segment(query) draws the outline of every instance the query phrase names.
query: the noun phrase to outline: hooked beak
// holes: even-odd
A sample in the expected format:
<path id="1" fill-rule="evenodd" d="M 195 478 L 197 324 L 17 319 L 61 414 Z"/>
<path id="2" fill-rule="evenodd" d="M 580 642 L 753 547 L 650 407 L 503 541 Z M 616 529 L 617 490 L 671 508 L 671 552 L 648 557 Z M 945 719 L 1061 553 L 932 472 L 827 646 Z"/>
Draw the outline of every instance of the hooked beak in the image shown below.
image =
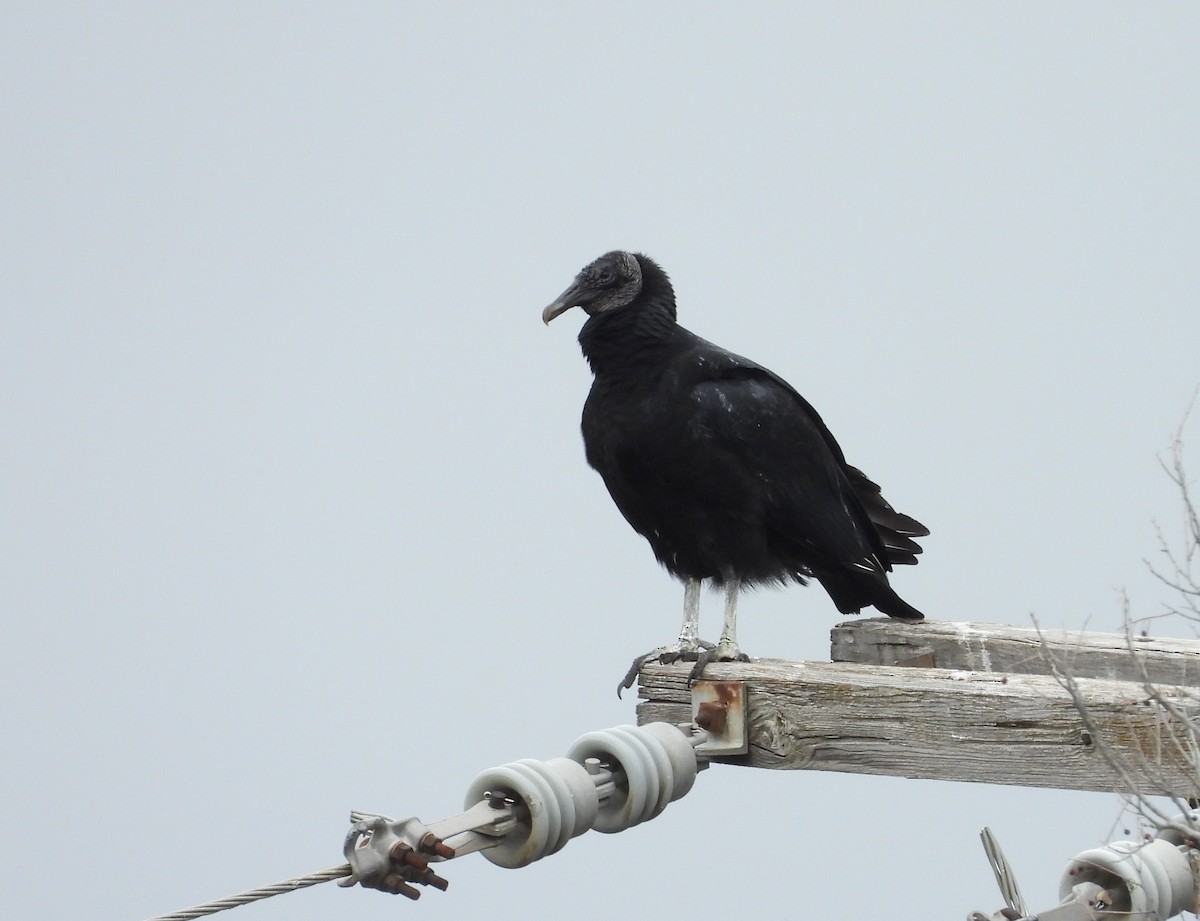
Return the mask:
<path id="1" fill-rule="evenodd" d="M 580 304 L 577 285 L 572 284 L 554 301 L 545 308 L 542 313 L 543 322 L 548 325 L 550 321 L 571 308 Z"/>

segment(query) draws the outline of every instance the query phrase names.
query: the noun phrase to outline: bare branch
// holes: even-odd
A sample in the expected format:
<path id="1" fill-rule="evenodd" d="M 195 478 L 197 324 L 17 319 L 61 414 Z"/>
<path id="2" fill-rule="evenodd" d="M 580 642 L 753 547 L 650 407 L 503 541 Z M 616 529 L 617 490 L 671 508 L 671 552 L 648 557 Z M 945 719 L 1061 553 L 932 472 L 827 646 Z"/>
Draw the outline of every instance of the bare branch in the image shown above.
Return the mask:
<path id="1" fill-rule="evenodd" d="M 1069 695 L 1099 754 L 1113 773 L 1125 805 L 1142 821 L 1161 829 L 1170 828 L 1191 841 L 1200 837 L 1200 824 L 1196 824 L 1192 809 L 1200 799 L 1200 694 L 1188 688 L 1163 686 L 1152 681 L 1138 641 L 1146 637 L 1145 625 L 1169 617 L 1178 617 L 1194 626 L 1200 622 L 1200 576 L 1195 569 L 1200 558 L 1200 511 L 1186 471 L 1183 432 L 1200 393 L 1197 387 L 1171 440 L 1168 455 L 1158 461 L 1178 491 L 1183 519 L 1182 540 L 1176 545 L 1157 522 L 1158 562 L 1145 561 L 1150 573 L 1175 594 L 1160 613 L 1134 618 L 1128 596 L 1121 594 L 1125 643 L 1133 670 L 1145 696 L 1127 724 L 1129 733 L 1145 732 L 1144 708 L 1149 708 L 1152 716 L 1151 735 L 1141 737 L 1145 743 L 1118 749 L 1104 733 L 1072 672 L 1070 657 L 1054 653 L 1034 620 L 1051 673 Z M 1191 789 L 1165 784 L 1166 764 L 1184 764 Z M 1164 809 L 1161 798 L 1147 795 L 1146 779 L 1172 794 L 1164 797 L 1171 810 Z"/>

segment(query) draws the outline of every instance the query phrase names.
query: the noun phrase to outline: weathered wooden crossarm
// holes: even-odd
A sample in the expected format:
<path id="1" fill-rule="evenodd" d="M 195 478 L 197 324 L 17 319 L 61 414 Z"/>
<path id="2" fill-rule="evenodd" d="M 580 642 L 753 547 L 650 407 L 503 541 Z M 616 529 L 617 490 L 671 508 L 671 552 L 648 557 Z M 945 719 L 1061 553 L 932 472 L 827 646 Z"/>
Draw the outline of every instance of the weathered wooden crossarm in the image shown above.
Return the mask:
<path id="1" fill-rule="evenodd" d="M 945 669 L 768 660 L 709 665 L 705 677 L 743 680 L 747 688 L 750 754 L 719 760 L 753 767 L 819 770 L 1085 790 L 1113 791 L 1121 786 L 1068 695 L 1052 677 Z M 1078 679 L 1093 718 L 1109 745 L 1130 766 L 1138 791 L 1153 794 L 1170 792 L 1186 797 L 1200 795 L 1187 748 L 1171 741 L 1186 736 L 1137 684 L 1095 679 Z M 658 720 L 678 722 L 690 720 L 689 665 L 646 664 L 640 673 L 638 720 L 642 723 Z M 1171 699 L 1193 714 L 1199 713 L 1195 690 L 1180 687 Z"/>
<path id="2" fill-rule="evenodd" d="M 1076 677 L 1100 678 L 1171 685 L 1200 687 L 1200 642 L 1193 640 L 1136 636 L 1127 638 L 1124 634 L 1050 629 L 984 623 L 929 621 L 914 624 L 883 618 L 849 620 L 834 627 L 831 633 L 832 661 L 879 665 L 901 665 L 993 672 L 1049 675 L 1051 658 L 1064 671 Z"/>

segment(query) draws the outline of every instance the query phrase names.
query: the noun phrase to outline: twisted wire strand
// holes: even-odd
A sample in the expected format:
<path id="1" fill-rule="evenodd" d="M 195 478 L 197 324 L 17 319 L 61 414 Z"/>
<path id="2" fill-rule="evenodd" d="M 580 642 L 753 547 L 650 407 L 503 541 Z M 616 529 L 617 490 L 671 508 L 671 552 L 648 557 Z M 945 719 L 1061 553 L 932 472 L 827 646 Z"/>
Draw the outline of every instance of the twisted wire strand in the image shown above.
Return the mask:
<path id="1" fill-rule="evenodd" d="M 148 919 L 146 921 L 189 921 L 260 900 L 348 876 L 353 872 L 348 863 L 256 889 L 250 890 L 221 899 L 212 901 L 186 909 Z"/>
<path id="2" fill-rule="evenodd" d="M 1011 867 L 1003 853 L 996 837 L 990 828 L 986 827 L 980 832 L 983 846 L 999 887 L 1008 907 L 1024 918 L 1029 913 Z"/>

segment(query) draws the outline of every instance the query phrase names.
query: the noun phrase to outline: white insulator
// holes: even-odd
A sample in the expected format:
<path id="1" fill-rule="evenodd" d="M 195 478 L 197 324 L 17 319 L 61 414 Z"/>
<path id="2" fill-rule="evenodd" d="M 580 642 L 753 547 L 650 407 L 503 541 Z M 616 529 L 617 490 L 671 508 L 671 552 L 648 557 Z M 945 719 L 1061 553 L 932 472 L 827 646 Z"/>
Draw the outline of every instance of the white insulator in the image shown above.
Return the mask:
<path id="1" fill-rule="evenodd" d="M 596 758 L 624 774 L 625 779 L 602 804 L 594 826 L 596 830 L 606 833 L 616 833 L 640 823 L 647 811 L 647 801 L 657 802 L 659 785 L 654 763 L 644 744 L 632 738 L 612 730 L 601 730 L 582 735 L 568 750 L 568 757 L 581 763 L 590 758 Z"/>
<path id="2" fill-rule="evenodd" d="M 1060 897 L 1064 899 L 1072 895 L 1074 888 L 1081 883 L 1093 883 L 1108 893 L 1116 910 L 1167 919 L 1189 908 L 1195 902 L 1195 886 L 1187 858 L 1178 847 L 1166 840 L 1155 839 L 1145 843 L 1118 841 L 1102 847 L 1082 852 L 1071 861 L 1060 882 Z"/>
<path id="3" fill-rule="evenodd" d="M 598 793 L 593 776 L 579 763 L 564 756 L 546 761 L 543 766 L 552 770 L 552 781 L 556 787 L 564 817 L 564 830 L 568 832 L 562 843 L 593 828 L 600 806 Z"/>
<path id="4" fill-rule="evenodd" d="M 1156 837 L 1167 841 L 1172 844 L 1179 846 L 1187 845 L 1189 840 L 1196 841 L 1197 833 L 1190 833 L 1185 835 L 1182 829 L 1187 828 L 1200 831 L 1200 813 L 1188 813 L 1172 816 L 1172 823 L 1161 828 Z"/>
<path id="5" fill-rule="evenodd" d="M 569 839 L 574 817 L 572 813 L 568 822 L 563 814 L 562 804 L 551 778 L 554 774 L 541 763 L 529 758 L 506 765 L 512 770 L 523 775 L 537 790 L 547 818 L 547 824 L 545 842 L 540 842 L 536 854 L 530 859 L 535 860 L 556 852 Z"/>
<path id="6" fill-rule="evenodd" d="M 650 735 L 661 744 L 669 759 L 673 781 L 670 785 L 671 793 L 668 801 L 674 801 L 679 799 L 690 791 L 696 778 L 698 766 L 695 749 L 689 736 L 673 725 L 665 722 L 653 722 L 637 728 L 642 732 Z"/>
<path id="7" fill-rule="evenodd" d="M 484 857 L 495 864 L 508 868 L 522 867 L 559 850 L 573 837 L 581 834 L 592 826 L 599 809 L 599 800 L 594 781 L 581 764 L 566 758 L 559 758 L 546 762 L 526 759 L 483 772 L 472 781 L 465 798 L 465 806 L 471 807 L 489 794 L 504 794 L 520 801 L 523 807 L 515 827 L 506 832 L 501 843 L 481 851 Z"/>
<path id="8" fill-rule="evenodd" d="M 519 802 L 511 827 L 481 853 L 492 863 L 508 868 L 523 867 L 562 848 L 570 839 L 593 827 L 602 832 L 617 832 L 657 816 L 667 804 L 690 791 L 697 769 L 695 751 L 687 735 L 671 724 L 657 723 L 642 727 L 622 726 L 585 734 L 572 745 L 567 757 L 544 762 L 527 759 L 494 768 L 479 774 L 470 785 L 464 800 L 468 810 L 490 795 L 509 797 Z M 621 781 L 612 784 L 606 771 L 594 776 L 583 764 L 593 757 L 609 765 Z M 602 800 L 597 788 L 602 782 L 611 792 Z"/>
<path id="9" fill-rule="evenodd" d="M 612 834 L 657 816 L 666 805 L 689 790 L 696 774 L 696 758 L 689 740 L 680 730 L 670 724 L 660 723 L 642 727 L 625 726 L 589 733 L 577 739 L 568 752 L 568 758 L 582 762 L 589 758 L 597 758 L 624 774 L 625 780 L 602 805 L 594 826 L 599 831 Z"/>
<path id="10" fill-rule="evenodd" d="M 640 821 L 647 821 L 659 815 L 673 799 L 674 785 L 674 773 L 669 755 L 662 743 L 654 736 L 635 726 L 616 726 L 612 731 L 624 734 L 635 741 L 645 749 L 653 763 L 653 768 L 657 789 L 657 796 L 648 800 Z"/>
<path id="11" fill-rule="evenodd" d="M 529 772 L 511 764 L 497 767 L 483 772 L 472 781 L 465 799 L 465 805 L 470 808 L 489 794 L 507 794 L 525 805 L 521 816 L 514 827 L 507 831 L 500 843 L 482 852 L 489 861 L 507 868 L 523 867 L 543 856 L 549 844 L 551 832 L 549 810 L 559 813 L 557 803 L 544 785 L 531 780 Z M 556 840 L 561 820 L 559 815 L 554 832 Z"/>

